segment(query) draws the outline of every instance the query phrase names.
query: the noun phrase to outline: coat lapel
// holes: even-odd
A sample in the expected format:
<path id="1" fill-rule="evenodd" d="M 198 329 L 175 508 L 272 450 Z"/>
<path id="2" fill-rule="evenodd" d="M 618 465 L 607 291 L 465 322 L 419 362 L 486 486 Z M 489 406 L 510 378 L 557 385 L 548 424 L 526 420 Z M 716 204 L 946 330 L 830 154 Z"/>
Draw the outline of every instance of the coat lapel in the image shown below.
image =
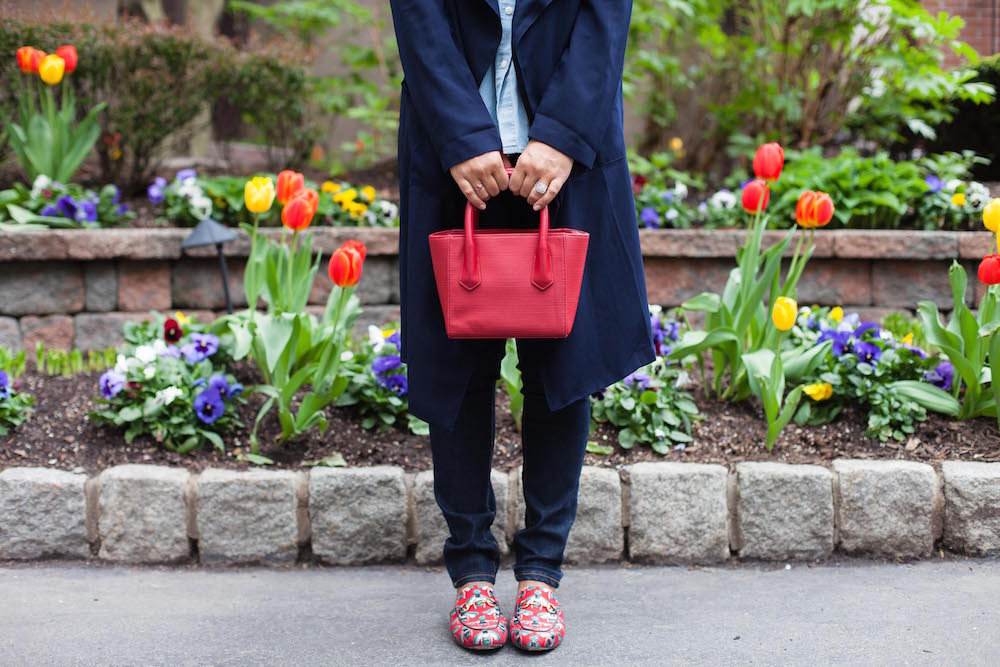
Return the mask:
<path id="1" fill-rule="evenodd" d="M 543 11 L 553 0 L 516 0 L 515 11 L 513 16 L 512 35 L 512 41 L 515 45 L 524 33 Z M 499 16 L 499 0 L 486 0 L 486 2 L 495 13 Z"/>

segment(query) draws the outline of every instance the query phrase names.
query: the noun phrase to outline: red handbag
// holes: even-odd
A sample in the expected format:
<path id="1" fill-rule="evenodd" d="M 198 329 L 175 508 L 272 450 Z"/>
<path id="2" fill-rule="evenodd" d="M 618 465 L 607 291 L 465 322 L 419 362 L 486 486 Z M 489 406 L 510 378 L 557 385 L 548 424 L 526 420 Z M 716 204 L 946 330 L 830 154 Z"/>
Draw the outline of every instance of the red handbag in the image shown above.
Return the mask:
<path id="1" fill-rule="evenodd" d="M 453 338 L 563 338 L 569 335 L 575 319 L 588 247 L 590 233 L 568 228 L 550 229 L 548 207 L 541 209 L 539 229 L 478 229 L 478 209 L 466 202 L 464 229 L 450 229 L 434 232 L 428 236 L 436 284 L 443 312 L 447 336 Z"/>

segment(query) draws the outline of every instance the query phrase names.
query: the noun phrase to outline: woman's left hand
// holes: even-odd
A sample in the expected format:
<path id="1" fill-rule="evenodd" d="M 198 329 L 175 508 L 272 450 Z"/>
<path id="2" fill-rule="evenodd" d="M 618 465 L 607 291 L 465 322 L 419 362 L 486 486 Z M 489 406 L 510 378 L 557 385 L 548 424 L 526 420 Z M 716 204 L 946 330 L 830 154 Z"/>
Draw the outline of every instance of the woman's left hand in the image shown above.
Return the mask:
<path id="1" fill-rule="evenodd" d="M 546 144 L 536 140 L 530 140 L 520 155 L 509 180 L 509 191 L 526 198 L 536 211 L 548 205 L 557 194 L 569 176 L 574 162 L 572 158 Z M 547 186 L 545 193 L 541 194 L 535 188 L 536 183 L 541 183 Z"/>

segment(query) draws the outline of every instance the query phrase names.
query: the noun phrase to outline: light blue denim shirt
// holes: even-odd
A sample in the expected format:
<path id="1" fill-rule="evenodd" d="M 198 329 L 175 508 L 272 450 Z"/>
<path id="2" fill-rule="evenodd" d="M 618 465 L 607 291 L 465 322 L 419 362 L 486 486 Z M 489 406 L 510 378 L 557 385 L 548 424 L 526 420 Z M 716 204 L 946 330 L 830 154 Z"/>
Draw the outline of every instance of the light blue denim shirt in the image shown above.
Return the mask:
<path id="1" fill-rule="evenodd" d="M 479 92 L 501 136 L 503 153 L 511 154 L 520 153 L 527 146 L 529 125 L 527 115 L 519 94 L 515 69 L 512 62 L 512 21 L 516 0 L 499 0 L 499 8 L 502 30 L 502 37 L 492 66 L 480 84 Z"/>

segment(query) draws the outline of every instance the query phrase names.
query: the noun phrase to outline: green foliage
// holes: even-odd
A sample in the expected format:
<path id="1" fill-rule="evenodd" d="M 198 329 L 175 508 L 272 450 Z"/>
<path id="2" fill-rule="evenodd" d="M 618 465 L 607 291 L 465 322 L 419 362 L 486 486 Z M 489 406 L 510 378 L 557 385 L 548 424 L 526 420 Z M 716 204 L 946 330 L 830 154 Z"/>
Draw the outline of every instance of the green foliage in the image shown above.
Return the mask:
<path id="1" fill-rule="evenodd" d="M 975 72 L 969 68 L 943 69 L 944 56 L 955 52 L 967 62 L 974 62 L 975 52 L 957 39 L 963 20 L 943 14 L 931 15 L 918 0 L 874 0 L 865 4 L 847 0 L 762 0 L 745 4 L 726 0 L 638 0 L 634 3 L 626 65 L 626 95 L 640 104 L 647 122 L 640 150 L 646 152 L 664 147 L 672 126 L 682 118 L 698 118 L 697 136 L 686 136 L 690 166 L 700 172 L 725 168 L 730 146 L 738 154 L 763 140 L 792 137 L 788 147 L 833 144 L 843 129 L 879 141 L 896 139 L 908 131 L 932 137 L 934 126 L 950 118 L 955 100 L 990 101 L 994 88 L 973 79 Z"/>
<path id="2" fill-rule="evenodd" d="M 353 406 L 362 417 L 362 426 L 368 430 L 377 426 L 384 432 L 398 425 L 400 418 L 405 416 L 407 428 L 416 435 L 429 435 L 429 424 L 408 413 L 406 365 L 400 360 L 398 347 L 399 335 L 397 328 L 387 330 L 371 325 L 368 330 L 368 337 L 360 342 L 353 350 L 345 351 L 341 371 L 350 379 L 345 392 L 334 402 L 337 407 Z"/>
<path id="3" fill-rule="evenodd" d="M 117 358 L 117 350 L 112 347 L 101 350 L 88 350 L 85 355 L 78 347 L 68 351 L 47 349 L 40 340 L 36 345 L 35 366 L 36 370 L 51 376 L 56 375 L 67 377 L 80 373 L 101 371 L 114 366 Z M 19 354 L 23 365 L 24 351 Z"/>
<path id="4" fill-rule="evenodd" d="M 16 182 L 12 188 L 0 191 L 0 230 L 15 231 L 42 230 L 52 228 L 105 227 L 127 224 L 136 215 L 120 203 L 120 192 L 116 186 L 108 185 L 96 191 L 74 184 L 66 185 L 52 181 L 48 176 L 40 175 L 35 180 L 31 188 Z M 63 209 L 58 206 L 59 200 L 65 197 L 71 198 L 73 206 Z M 66 217 L 70 212 L 75 217 Z"/>
<path id="5" fill-rule="evenodd" d="M 895 340 L 904 341 L 918 348 L 930 351 L 932 350 L 923 332 L 923 328 L 919 319 L 912 316 L 907 312 L 896 311 L 883 316 L 881 323 L 882 327 L 891 334 Z M 905 339 L 910 336 L 909 340 Z"/>
<path id="6" fill-rule="evenodd" d="M 7 435 L 11 429 L 15 428 L 28 419 L 33 411 L 34 398 L 26 393 L 16 390 L 11 384 L 12 379 L 5 370 L 0 370 L 0 436 Z"/>
<path id="7" fill-rule="evenodd" d="M 26 370 L 26 351 L 24 350 L 15 353 L 6 346 L 0 346 L 0 369 L 8 374 L 12 379 L 21 376 Z"/>

